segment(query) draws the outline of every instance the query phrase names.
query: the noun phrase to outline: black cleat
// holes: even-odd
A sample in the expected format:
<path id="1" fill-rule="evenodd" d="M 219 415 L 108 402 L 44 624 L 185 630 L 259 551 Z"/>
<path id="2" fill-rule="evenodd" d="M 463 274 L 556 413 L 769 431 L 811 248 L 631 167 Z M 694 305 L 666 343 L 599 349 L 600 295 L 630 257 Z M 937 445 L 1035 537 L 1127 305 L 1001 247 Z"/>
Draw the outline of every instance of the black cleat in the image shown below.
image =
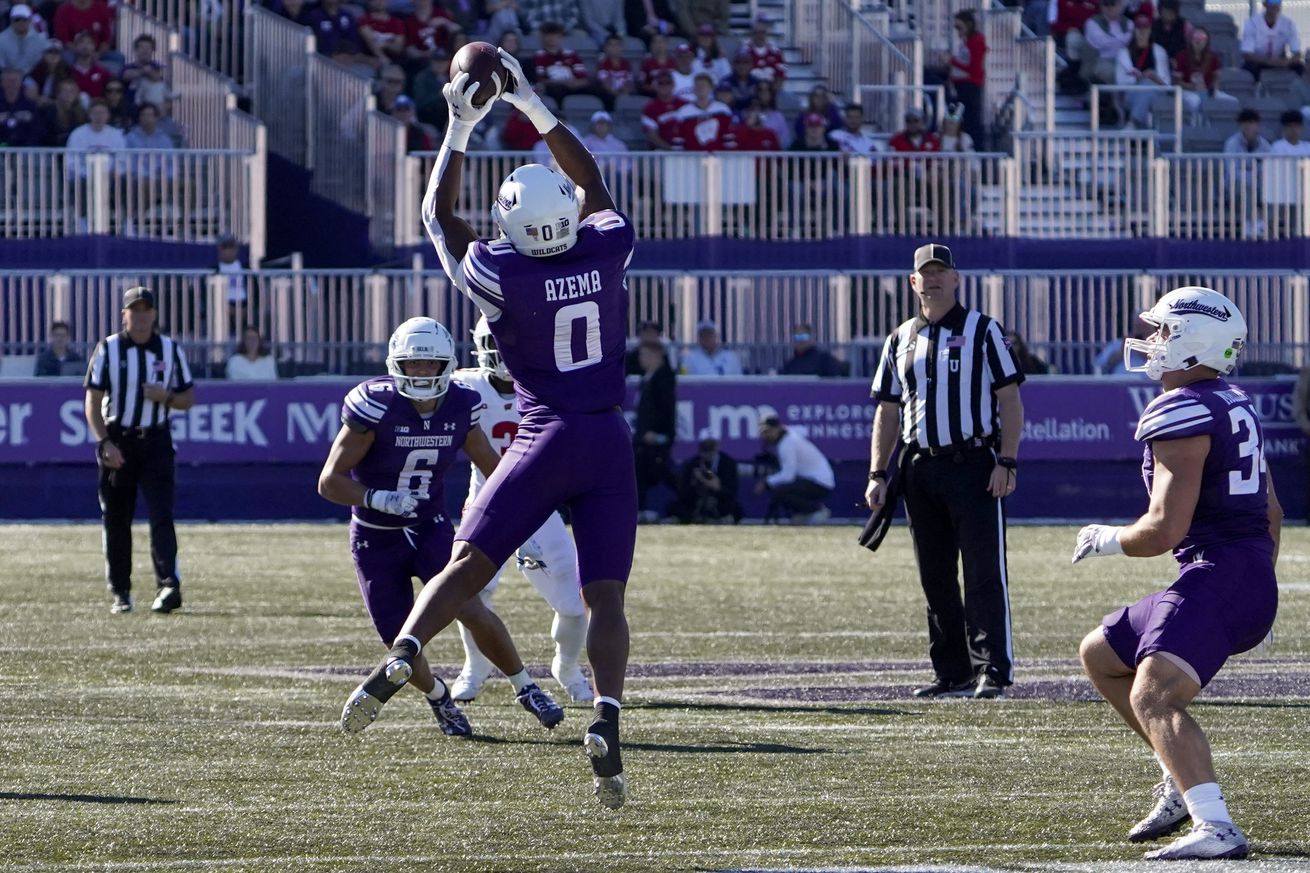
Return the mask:
<path id="1" fill-rule="evenodd" d="M 113 600 L 110 609 L 111 614 L 123 614 L 132 612 L 134 607 L 130 594 L 126 593 L 114 593 Z"/>
<path id="2" fill-rule="evenodd" d="M 593 772 L 594 794 L 601 803 L 611 809 L 620 809 L 626 801 L 627 787 L 621 759 L 618 732 L 618 709 L 612 705 L 602 704 L 596 709 L 596 718 L 589 727 L 584 738 L 584 748 L 589 758 Z"/>
<path id="3" fill-rule="evenodd" d="M 551 729 L 558 725 L 565 717 L 564 709 L 546 692 L 541 689 L 535 684 L 527 684 L 516 696 L 516 700 L 521 704 L 523 708 L 536 717 L 541 725 L 547 729 Z"/>
<path id="4" fill-rule="evenodd" d="M 167 614 L 181 607 L 183 602 L 179 587 L 175 586 L 160 587 L 156 597 L 151 606 L 151 610 L 157 613 Z"/>
<path id="5" fill-rule="evenodd" d="M 973 680 L 966 680 L 959 682 L 955 682 L 940 678 L 937 678 L 929 685 L 913 690 L 913 696 L 920 698 L 961 698 L 974 696 L 975 689 Z"/>
<path id="6" fill-rule="evenodd" d="M 427 698 L 427 702 L 431 708 L 443 734 L 456 737 L 472 737 L 472 730 L 468 719 L 452 698 L 448 690 L 440 701 Z"/>
<path id="7" fill-rule="evenodd" d="M 972 694 L 975 699 L 998 699 L 1004 697 L 1005 693 L 1005 686 L 998 682 L 994 677 L 987 673 L 984 673 L 979 676 L 976 688 Z"/>
<path id="8" fill-rule="evenodd" d="M 368 727 L 377 717 L 383 705 L 401 688 L 408 682 L 413 672 L 412 661 L 419 654 L 416 645 L 408 640 L 403 640 L 392 647 L 385 659 L 352 693 L 343 707 L 340 726 L 345 733 L 358 733 Z"/>

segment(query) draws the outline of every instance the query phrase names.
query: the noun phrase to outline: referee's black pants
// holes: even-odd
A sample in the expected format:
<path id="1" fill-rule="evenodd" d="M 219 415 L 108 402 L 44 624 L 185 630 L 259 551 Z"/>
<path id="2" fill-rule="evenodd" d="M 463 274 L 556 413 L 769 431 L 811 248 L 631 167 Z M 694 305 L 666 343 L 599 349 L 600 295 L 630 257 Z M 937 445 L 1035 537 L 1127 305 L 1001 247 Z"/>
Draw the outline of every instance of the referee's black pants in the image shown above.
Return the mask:
<path id="1" fill-rule="evenodd" d="M 986 491 L 996 458 L 990 448 L 978 447 L 936 457 L 920 453 L 908 459 L 903 481 L 908 522 L 927 605 L 930 658 L 937 677 L 954 683 L 965 682 L 986 671 L 1003 686 L 1013 683 L 1013 657 L 1006 562 L 1004 513 L 1001 501 Z M 963 602 L 958 577 L 958 563 L 962 557 L 964 568 Z"/>
<path id="2" fill-rule="evenodd" d="M 132 524 L 135 513 L 138 488 L 145 497 L 150 529 L 152 562 L 158 584 L 177 584 L 177 542 L 174 524 L 175 472 L 175 453 L 170 434 L 166 427 L 142 432 L 112 428 L 109 436 L 125 458 L 123 466 L 114 471 L 101 463 L 99 469 L 99 499 L 102 512 L 108 585 L 115 594 L 128 594 L 131 589 L 132 554 Z"/>

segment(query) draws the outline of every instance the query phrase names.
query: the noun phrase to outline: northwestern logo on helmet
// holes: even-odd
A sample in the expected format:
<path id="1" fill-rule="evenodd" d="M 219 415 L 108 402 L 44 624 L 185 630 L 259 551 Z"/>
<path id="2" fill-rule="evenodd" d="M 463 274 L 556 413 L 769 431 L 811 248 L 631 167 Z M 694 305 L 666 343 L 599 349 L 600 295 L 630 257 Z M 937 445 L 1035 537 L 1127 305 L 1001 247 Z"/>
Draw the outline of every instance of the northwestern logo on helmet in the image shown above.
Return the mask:
<path id="1" fill-rule="evenodd" d="M 1171 304 L 1170 311 L 1177 314 L 1193 313 L 1207 316 L 1226 323 L 1231 317 L 1231 313 L 1227 307 L 1212 306 L 1196 300 L 1179 300 Z"/>

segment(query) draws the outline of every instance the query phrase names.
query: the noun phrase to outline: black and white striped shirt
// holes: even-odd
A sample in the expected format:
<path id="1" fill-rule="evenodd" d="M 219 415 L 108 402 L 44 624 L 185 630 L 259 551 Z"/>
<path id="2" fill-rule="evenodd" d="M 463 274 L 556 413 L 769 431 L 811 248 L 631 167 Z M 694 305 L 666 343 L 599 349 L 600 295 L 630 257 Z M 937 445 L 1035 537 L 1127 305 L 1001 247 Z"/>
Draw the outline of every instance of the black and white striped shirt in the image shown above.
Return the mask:
<path id="1" fill-rule="evenodd" d="M 155 334 L 146 343 L 138 345 L 124 331 L 107 337 L 98 344 L 90 361 L 83 387 L 105 391 L 101 412 L 107 425 L 116 425 L 124 428 L 165 426 L 168 420 L 168 408 L 147 399 L 141 387 L 148 383 L 160 384 L 178 394 L 192 387 L 192 378 L 179 344 L 169 337 Z"/>
<path id="2" fill-rule="evenodd" d="M 902 407 L 901 438 L 906 444 L 935 450 L 974 439 L 995 437 L 1000 429 L 995 391 L 1007 385 L 1020 383 L 1024 380 L 997 321 L 958 304 L 934 325 L 919 316 L 902 324 L 887 338 L 870 394 L 876 400 L 898 402 Z"/>

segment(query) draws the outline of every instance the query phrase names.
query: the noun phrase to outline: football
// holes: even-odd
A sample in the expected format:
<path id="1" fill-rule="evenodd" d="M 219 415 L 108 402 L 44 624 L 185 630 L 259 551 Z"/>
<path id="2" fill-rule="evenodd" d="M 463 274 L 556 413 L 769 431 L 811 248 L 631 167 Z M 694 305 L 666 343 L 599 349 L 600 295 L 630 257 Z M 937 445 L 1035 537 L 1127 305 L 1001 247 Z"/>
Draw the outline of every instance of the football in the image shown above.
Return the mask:
<path id="1" fill-rule="evenodd" d="M 469 42 L 457 52 L 452 59 L 449 73 L 452 80 L 460 72 L 467 72 L 473 82 L 477 82 L 480 86 L 473 99 L 474 105 L 480 106 L 499 94 L 492 74 L 499 77 L 501 91 L 503 91 L 510 77 L 508 72 L 500 60 L 495 46 L 483 41 Z"/>

